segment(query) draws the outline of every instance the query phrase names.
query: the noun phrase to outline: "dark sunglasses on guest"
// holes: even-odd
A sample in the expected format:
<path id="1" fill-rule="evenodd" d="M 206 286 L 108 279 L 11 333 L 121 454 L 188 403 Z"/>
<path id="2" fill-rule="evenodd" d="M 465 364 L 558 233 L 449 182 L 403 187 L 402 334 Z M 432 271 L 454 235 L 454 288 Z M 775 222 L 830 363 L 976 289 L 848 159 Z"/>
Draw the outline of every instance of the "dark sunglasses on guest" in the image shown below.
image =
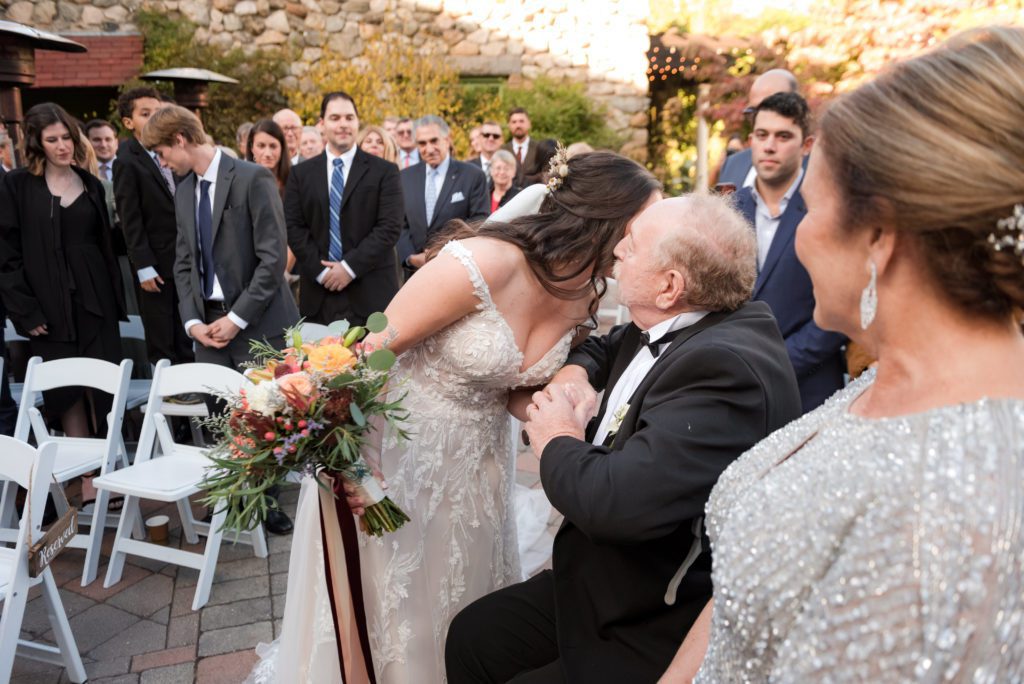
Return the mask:
<path id="1" fill-rule="evenodd" d="M 485 138 L 494 139 L 499 139 L 502 137 L 500 133 L 481 133 L 481 136 Z"/>

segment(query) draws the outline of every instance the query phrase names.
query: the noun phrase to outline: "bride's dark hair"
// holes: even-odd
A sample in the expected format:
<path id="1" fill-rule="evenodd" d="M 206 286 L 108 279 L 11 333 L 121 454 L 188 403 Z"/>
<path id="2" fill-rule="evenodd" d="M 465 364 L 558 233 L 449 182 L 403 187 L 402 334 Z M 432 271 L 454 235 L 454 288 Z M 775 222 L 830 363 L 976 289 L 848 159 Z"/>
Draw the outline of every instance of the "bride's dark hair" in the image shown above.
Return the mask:
<path id="1" fill-rule="evenodd" d="M 507 223 L 490 222 L 473 227 L 462 221 L 451 221 L 432 243 L 427 256 L 433 256 L 449 240 L 478 236 L 498 239 L 516 245 L 523 253 L 532 271 L 548 292 L 561 299 L 575 299 L 592 296 L 591 313 L 593 315 L 604 292 L 604 276 L 610 273 L 614 260 L 613 249 L 623 236 L 627 223 L 638 214 L 653 192 L 661 189 L 661 183 L 643 166 L 619 154 L 597 151 L 572 157 L 568 161 L 569 172 L 558 189 L 548 192 L 537 213 L 518 217 Z M 591 273 L 588 284 L 580 288 L 568 288 L 562 285 L 585 273 Z"/>

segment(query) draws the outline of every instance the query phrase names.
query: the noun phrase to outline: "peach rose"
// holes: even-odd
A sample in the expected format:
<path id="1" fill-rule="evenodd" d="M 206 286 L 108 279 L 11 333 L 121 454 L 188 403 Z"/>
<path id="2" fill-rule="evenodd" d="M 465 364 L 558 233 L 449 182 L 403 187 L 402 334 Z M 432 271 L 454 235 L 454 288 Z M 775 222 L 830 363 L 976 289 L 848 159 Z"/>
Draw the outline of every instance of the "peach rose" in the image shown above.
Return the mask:
<path id="1" fill-rule="evenodd" d="M 308 410 L 309 406 L 318 396 L 318 391 L 311 379 L 306 373 L 297 372 L 285 375 L 277 379 L 278 387 L 288 403 L 294 408 L 302 412 Z"/>
<path id="2" fill-rule="evenodd" d="M 354 366 L 357 359 L 351 350 L 340 344 L 326 344 L 310 349 L 307 359 L 311 370 L 322 372 L 334 375 Z"/>

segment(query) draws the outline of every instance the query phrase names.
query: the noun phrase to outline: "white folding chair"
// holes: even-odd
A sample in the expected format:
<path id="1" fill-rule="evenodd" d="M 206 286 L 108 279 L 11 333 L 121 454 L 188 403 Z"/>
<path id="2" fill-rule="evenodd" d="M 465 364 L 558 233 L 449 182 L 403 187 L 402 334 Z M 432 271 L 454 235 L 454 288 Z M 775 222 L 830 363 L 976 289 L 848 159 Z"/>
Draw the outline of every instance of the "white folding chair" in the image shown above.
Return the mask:
<path id="1" fill-rule="evenodd" d="M 58 446 L 50 441 L 38 450 L 13 438 L 0 435 L 0 477 L 28 490 L 14 548 L 0 548 L 0 599 L 4 603 L 0 626 L 0 681 L 9 682 L 16 655 L 64 666 L 71 682 L 86 682 L 86 673 L 55 582 L 49 566 L 36 578 L 29 577 L 28 538 L 34 543 L 42 536 L 41 524 Z M 51 627 L 56 638 L 57 646 L 19 639 L 30 587 L 42 584 L 42 594 Z"/>
<path id="2" fill-rule="evenodd" d="M 63 513 L 64 500 L 55 490 L 71 480 L 96 470 L 104 474 L 112 471 L 119 465 L 128 466 L 128 456 L 121 434 L 132 361 L 126 358 L 119 365 L 93 358 L 70 358 L 44 362 L 38 356 L 29 360 L 15 431 L 15 438 L 27 443 L 32 436 L 39 447 L 50 442 L 56 445 L 54 472 L 54 500 L 59 512 Z M 55 437 L 51 435 L 37 406 L 44 390 L 74 386 L 82 386 L 113 395 L 111 410 L 107 417 L 107 434 L 102 438 Z M 88 585 L 96 578 L 101 552 L 102 536 L 105 526 L 116 526 L 118 517 L 108 515 L 108 493 L 99 492 L 91 511 L 85 509 L 79 513 L 79 522 L 91 526 L 88 535 L 78 534 L 69 542 L 68 547 L 87 549 L 82 578 L 82 586 Z M 7 482 L 0 512 L 0 540 L 10 542 L 13 530 L 13 483 Z M 142 535 L 141 525 L 135 530 L 138 536 Z"/>
<path id="3" fill-rule="evenodd" d="M 104 584 L 107 588 L 120 581 L 127 555 L 135 555 L 200 570 L 192 608 L 196 611 L 208 601 L 223 534 L 226 511 L 215 512 L 210 523 L 196 522 L 192 516 L 189 497 L 202 491 L 200 486 L 211 463 L 204 448 L 176 444 L 162 408 L 166 396 L 190 393 L 207 393 L 211 391 L 236 391 L 249 383 L 240 373 L 223 366 L 201 363 L 194 363 L 171 366 L 166 359 L 157 363 L 134 464 L 94 479 L 96 488 L 123 495 L 125 499 Z M 203 553 L 191 552 L 130 538 L 130 529 L 138 522 L 139 508 L 135 503 L 140 499 L 177 503 L 183 535 L 189 544 L 197 544 L 200 533 L 207 537 Z M 264 558 L 268 552 L 262 525 L 249 532 L 240 534 L 238 540 L 252 544 L 256 556 Z"/>
<path id="4" fill-rule="evenodd" d="M 606 278 L 606 282 L 607 290 L 599 305 L 597 316 L 599 323 L 604 319 L 611 319 L 614 321 L 613 325 L 620 325 L 630 320 L 628 308 L 618 302 L 618 284 L 613 278 Z"/>
<path id="5" fill-rule="evenodd" d="M 331 335 L 328 326 L 321 324 L 309 322 L 303 322 L 299 327 L 300 334 L 304 342 L 314 342 Z M 290 347 L 290 342 L 286 341 Z"/>
<path id="6" fill-rule="evenodd" d="M 128 315 L 128 321 L 119 321 L 119 329 L 122 342 L 129 340 L 137 343 L 136 349 L 143 349 L 145 345 L 145 331 L 140 315 Z M 139 378 L 130 380 L 125 409 L 130 410 L 141 407 L 145 402 L 149 394 L 152 380 L 148 378 Z M 145 368 L 149 367 L 148 360 L 143 357 L 139 361 L 145 361 Z M 138 353 L 144 355 L 143 350 Z M 150 375 L 143 372 L 142 375 Z"/>

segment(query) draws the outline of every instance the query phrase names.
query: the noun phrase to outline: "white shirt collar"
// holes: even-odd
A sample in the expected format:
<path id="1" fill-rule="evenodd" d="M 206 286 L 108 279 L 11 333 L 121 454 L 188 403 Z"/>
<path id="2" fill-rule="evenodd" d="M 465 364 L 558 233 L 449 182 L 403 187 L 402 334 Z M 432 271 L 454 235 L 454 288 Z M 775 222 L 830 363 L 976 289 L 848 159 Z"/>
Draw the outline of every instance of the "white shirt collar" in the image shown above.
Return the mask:
<path id="1" fill-rule="evenodd" d="M 357 149 L 354 144 L 351 148 L 340 156 L 343 164 L 343 172 L 346 179 L 352 166 Z M 325 146 L 325 150 L 328 176 L 329 179 L 333 171 L 333 160 L 340 157 L 332 153 L 329 146 Z"/>
<path id="2" fill-rule="evenodd" d="M 772 218 L 778 218 L 784 213 L 789 202 L 799 186 L 804 175 L 804 168 L 801 166 L 795 179 L 791 184 L 782 198 L 779 203 L 779 210 L 778 215 Z M 758 192 L 756 183 L 751 186 L 752 195 L 757 203 L 765 207 L 765 212 L 768 213 L 766 204 Z"/>
<path id="3" fill-rule="evenodd" d="M 199 181 L 206 180 L 215 186 L 222 155 L 220 148 L 215 148 L 215 153 L 207 169 L 197 180 L 197 189 L 199 186 Z"/>
<path id="4" fill-rule="evenodd" d="M 450 151 L 448 155 L 435 169 L 428 164 L 426 169 L 427 173 L 434 171 L 438 173 L 437 179 L 442 181 L 447 175 L 448 170 L 450 166 L 451 156 Z"/>
<path id="5" fill-rule="evenodd" d="M 648 334 L 651 342 L 656 342 L 669 333 L 674 331 L 694 325 L 707 315 L 708 311 L 692 311 L 682 313 L 672 318 L 663 321 L 653 326 L 646 331 Z"/>

